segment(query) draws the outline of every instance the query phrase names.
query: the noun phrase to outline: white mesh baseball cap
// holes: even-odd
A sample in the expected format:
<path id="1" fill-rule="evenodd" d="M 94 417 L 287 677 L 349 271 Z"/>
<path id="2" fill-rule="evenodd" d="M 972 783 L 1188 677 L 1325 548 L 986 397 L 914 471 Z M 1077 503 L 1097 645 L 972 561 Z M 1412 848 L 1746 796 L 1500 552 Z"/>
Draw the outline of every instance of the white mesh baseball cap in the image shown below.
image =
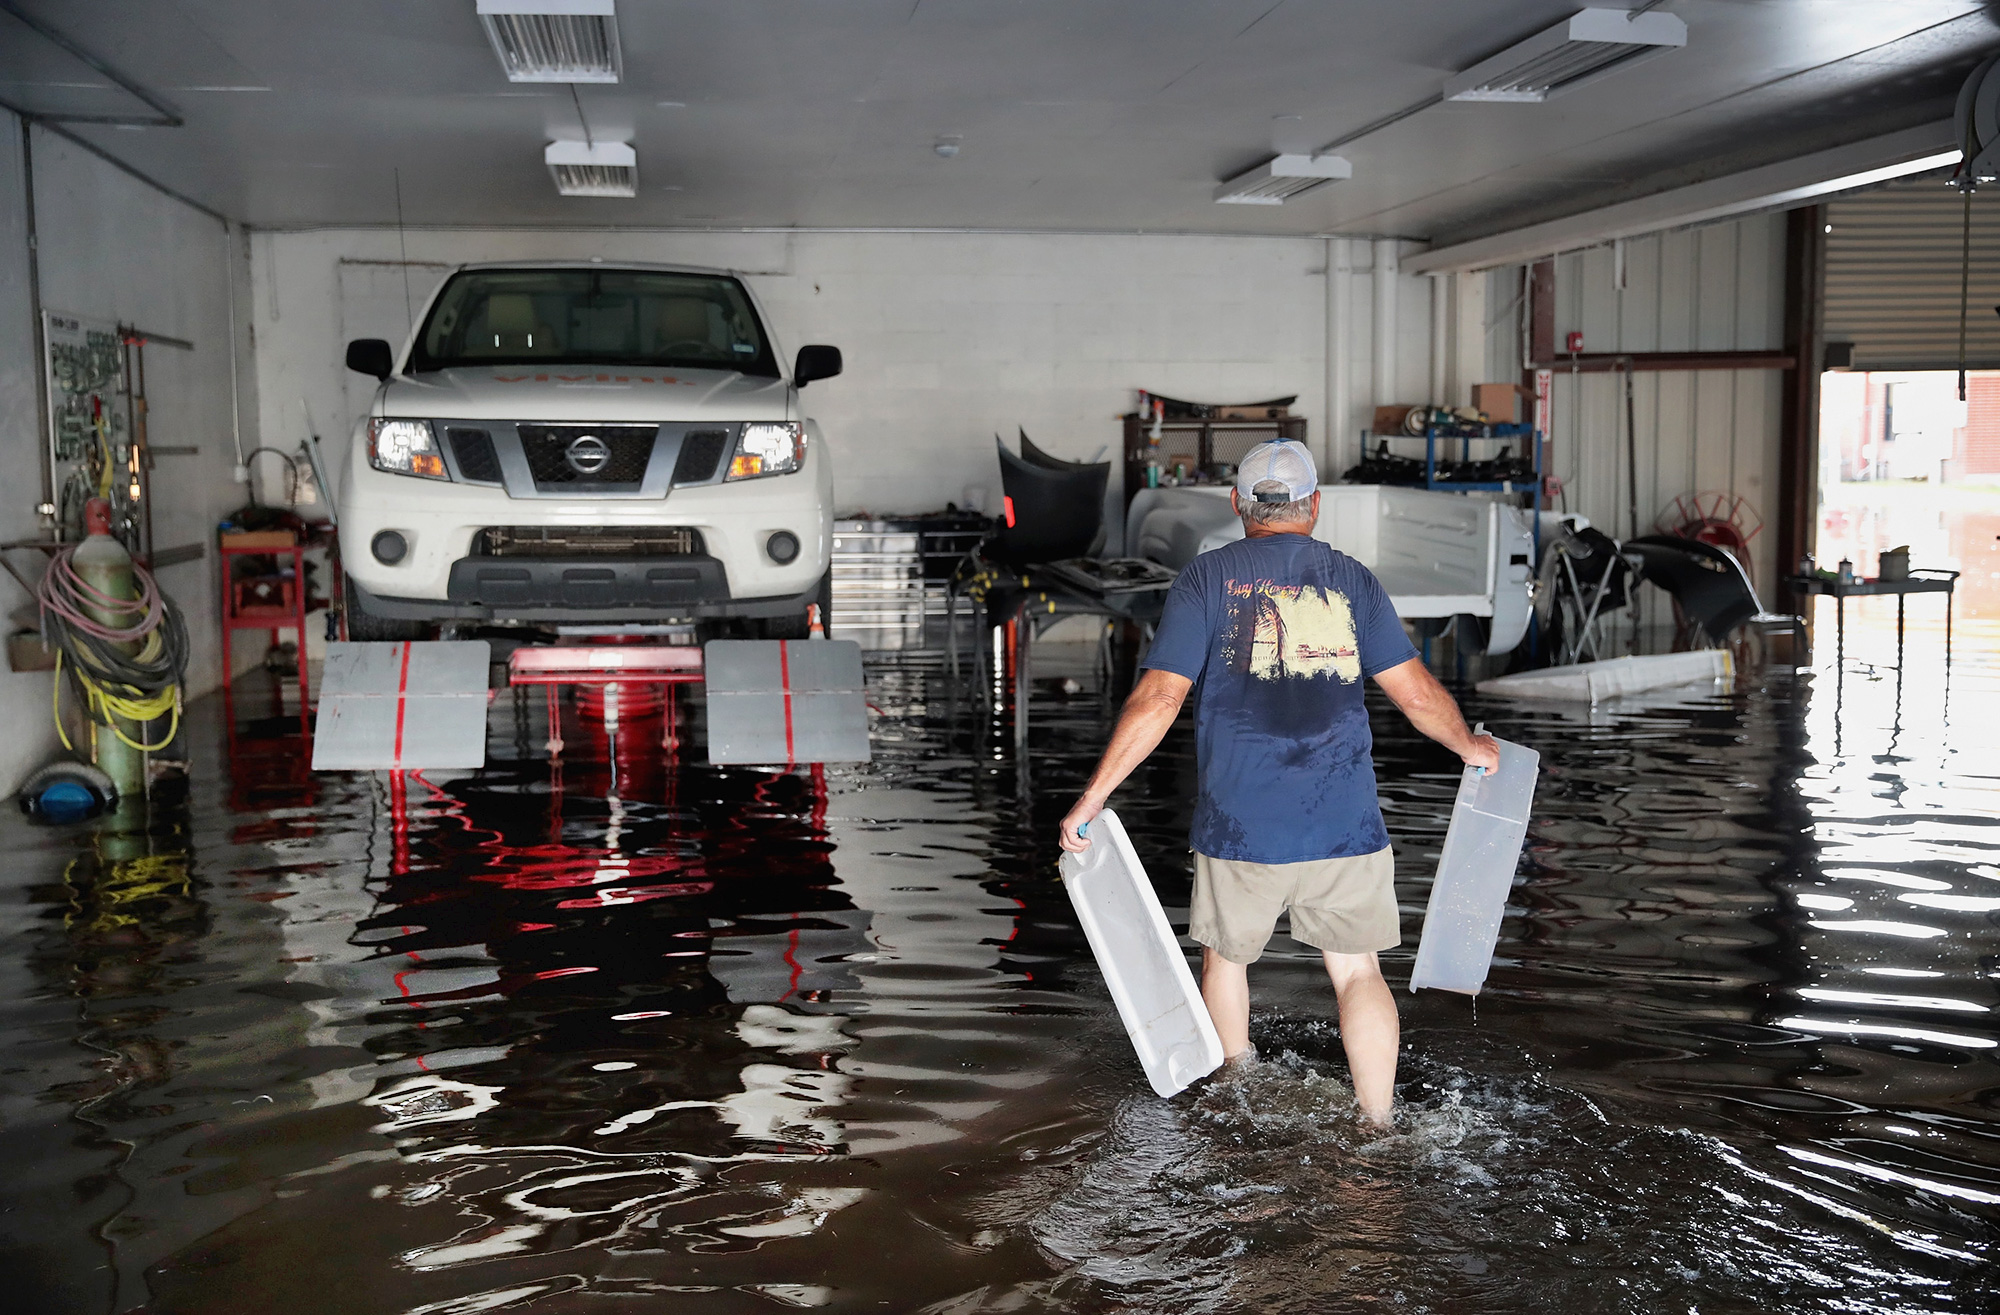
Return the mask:
<path id="1" fill-rule="evenodd" d="M 1317 489 L 1316 467 L 1310 452 L 1302 443 L 1295 441 L 1271 441 L 1259 445 L 1246 454 L 1237 467 L 1236 488 L 1242 500 L 1271 503 L 1284 503 L 1302 500 L 1311 496 Z"/>

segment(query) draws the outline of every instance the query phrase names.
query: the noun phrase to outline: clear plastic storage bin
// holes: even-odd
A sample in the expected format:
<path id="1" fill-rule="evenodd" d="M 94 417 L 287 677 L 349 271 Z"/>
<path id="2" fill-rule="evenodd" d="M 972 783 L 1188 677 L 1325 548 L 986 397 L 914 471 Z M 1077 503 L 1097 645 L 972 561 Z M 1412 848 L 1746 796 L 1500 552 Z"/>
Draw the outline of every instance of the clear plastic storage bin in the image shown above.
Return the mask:
<path id="1" fill-rule="evenodd" d="M 1158 1096 L 1171 1097 L 1222 1064 L 1223 1048 L 1182 951 L 1124 829 L 1113 811 L 1105 808 L 1087 827 L 1090 846 L 1083 854 L 1064 853 L 1060 862 L 1064 884 L 1146 1075 Z"/>
<path id="2" fill-rule="evenodd" d="M 1427 907 L 1410 990 L 1429 987 L 1477 995 L 1486 977 L 1523 845 L 1538 774 L 1539 753 L 1502 739 L 1499 768 L 1489 775 L 1469 766 L 1464 772 Z"/>

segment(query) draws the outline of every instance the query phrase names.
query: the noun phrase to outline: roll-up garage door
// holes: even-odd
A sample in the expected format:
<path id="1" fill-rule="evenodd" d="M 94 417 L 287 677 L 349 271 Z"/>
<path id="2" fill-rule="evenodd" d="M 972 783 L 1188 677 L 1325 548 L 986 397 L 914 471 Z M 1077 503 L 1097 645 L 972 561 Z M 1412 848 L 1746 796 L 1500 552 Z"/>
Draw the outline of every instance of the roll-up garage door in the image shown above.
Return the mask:
<path id="1" fill-rule="evenodd" d="M 1963 195 L 1932 177 L 1837 199 L 1827 204 L 1824 334 L 1829 343 L 1852 342 L 1854 368 L 1860 370 L 1952 370 L 1958 366 Z M 2000 189 L 1987 189 L 1973 196 L 1972 255 L 1967 332 L 1968 364 L 1975 369 L 2000 369 L 2000 214 Z"/>

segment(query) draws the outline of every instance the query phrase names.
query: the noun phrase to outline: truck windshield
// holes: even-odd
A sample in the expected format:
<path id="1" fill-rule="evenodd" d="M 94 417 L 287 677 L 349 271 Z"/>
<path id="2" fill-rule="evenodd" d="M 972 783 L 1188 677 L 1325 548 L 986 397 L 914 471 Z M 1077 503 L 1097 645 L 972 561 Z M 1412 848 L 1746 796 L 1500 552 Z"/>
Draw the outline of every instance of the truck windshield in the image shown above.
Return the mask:
<path id="1" fill-rule="evenodd" d="M 428 314 L 408 368 L 412 372 L 487 365 L 592 365 L 724 369 L 771 377 L 780 375 L 775 358 L 741 283 L 730 277 L 623 269 L 468 269 L 451 277 Z"/>

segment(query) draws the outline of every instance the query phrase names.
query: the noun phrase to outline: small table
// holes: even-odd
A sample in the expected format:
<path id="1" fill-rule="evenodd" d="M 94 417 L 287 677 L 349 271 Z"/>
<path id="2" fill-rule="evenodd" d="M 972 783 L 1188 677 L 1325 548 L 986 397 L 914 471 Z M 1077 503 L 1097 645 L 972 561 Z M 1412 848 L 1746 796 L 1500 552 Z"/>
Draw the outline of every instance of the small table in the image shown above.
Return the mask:
<path id="1" fill-rule="evenodd" d="M 272 647 L 278 646 L 282 630 L 295 631 L 301 728 L 310 735 L 310 698 L 306 634 L 308 608 L 304 558 L 306 544 L 290 530 L 223 533 L 218 538 L 222 592 L 220 613 L 223 686 L 230 717 L 233 722 L 233 635 L 237 629 L 268 630 Z M 292 573 L 287 583 L 280 566 L 274 577 L 279 580 L 276 602 L 250 602 L 247 592 L 233 576 L 233 564 L 240 557 L 269 558 L 278 563 L 289 557 Z"/>
<path id="2" fill-rule="evenodd" d="M 1850 581 L 1829 581 L 1817 576 L 1791 576 L 1786 584 L 1797 595 L 1825 594 L 1836 598 L 1837 669 L 1844 669 L 1844 627 L 1845 601 L 1850 597 L 1894 595 L 1898 598 L 1897 627 L 1897 666 L 1900 671 L 1903 660 L 1905 605 L 1907 595 L 1915 593 L 1943 593 L 1946 598 L 1945 661 L 1948 670 L 1951 662 L 1953 597 L 1959 571 L 1919 569 L 1902 579 L 1858 579 Z"/>

